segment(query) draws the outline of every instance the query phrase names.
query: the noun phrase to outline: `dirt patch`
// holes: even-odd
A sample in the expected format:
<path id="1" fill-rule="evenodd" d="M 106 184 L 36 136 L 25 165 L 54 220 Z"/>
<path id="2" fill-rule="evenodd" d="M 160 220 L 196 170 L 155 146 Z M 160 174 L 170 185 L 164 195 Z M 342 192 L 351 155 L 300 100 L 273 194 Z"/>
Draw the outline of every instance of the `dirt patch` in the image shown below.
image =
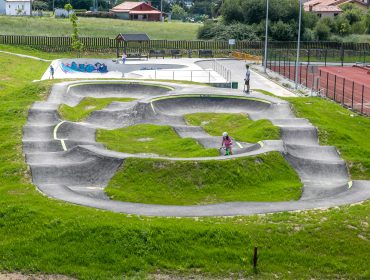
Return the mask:
<path id="1" fill-rule="evenodd" d="M 62 275 L 47 275 L 31 274 L 27 275 L 19 273 L 0 273 L 0 280 L 77 280 L 74 278 L 69 277 Z"/>

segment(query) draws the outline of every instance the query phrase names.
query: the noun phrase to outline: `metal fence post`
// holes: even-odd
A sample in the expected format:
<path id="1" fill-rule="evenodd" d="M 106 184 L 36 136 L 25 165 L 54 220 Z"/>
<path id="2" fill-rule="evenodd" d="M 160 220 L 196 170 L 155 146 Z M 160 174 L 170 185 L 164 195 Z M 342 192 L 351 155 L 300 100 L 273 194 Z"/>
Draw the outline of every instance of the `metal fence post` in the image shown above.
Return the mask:
<path id="1" fill-rule="evenodd" d="M 352 81 L 352 97 L 351 104 L 351 108 L 353 108 L 354 104 L 354 81 Z"/>
<path id="2" fill-rule="evenodd" d="M 210 79 L 208 79 L 210 84 L 211 80 L 211 71 L 207 72 L 209 73 L 208 77 L 209 76 L 208 78 Z"/>
<path id="3" fill-rule="evenodd" d="M 362 91 L 361 106 L 361 114 L 363 114 L 364 100 L 364 83 L 362 86 Z"/>
<path id="4" fill-rule="evenodd" d="M 344 77 L 343 79 L 343 85 L 342 100 L 342 106 L 344 104 L 345 86 L 346 79 Z"/>
<path id="5" fill-rule="evenodd" d="M 336 81 L 337 77 L 335 74 L 334 81 L 334 95 L 333 98 L 335 102 L 336 100 Z"/>
<path id="6" fill-rule="evenodd" d="M 326 86 L 326 98 L 328 95 L 328 86 L 329 76 L 329 72 L 327 72 Z"/>

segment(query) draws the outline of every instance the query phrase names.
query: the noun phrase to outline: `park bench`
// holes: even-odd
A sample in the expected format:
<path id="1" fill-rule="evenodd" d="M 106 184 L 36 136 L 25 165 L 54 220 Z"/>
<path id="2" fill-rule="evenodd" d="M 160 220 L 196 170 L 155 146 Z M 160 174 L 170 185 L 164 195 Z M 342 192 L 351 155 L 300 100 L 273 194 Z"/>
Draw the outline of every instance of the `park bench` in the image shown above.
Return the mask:
<path id="1" fill-rule="evenodd" d="M 181 51 L 177 49 L 173 49 L 172 51 L 171 49 L 171 54 L 172 58 L 178 58 L 182 57 L 182 55 Z"/>
<path id="2" fill-rule="evenodd" d="M 140 59 L 145 58 L 147 61 L 149 56 L 147 55 L 149 54 L 141 53 L 128 53 L 127 55 L 127 59 L 134 58 L 138 58 Z"/>
<path id="3" fill-rule="evenodd" d="M 202 57 L 214 57 L 213 52 L 212 50 L 199 50 L 199 55 L 200 59 Z"/>
<path id="4" fill-rule="evenodd" d="M 157 57 L 162 57 L 164 60 L 165 54 L 165 50 L 150 50 L 149 53 L 149 58 L 154 57 L 159 58 Z"/>

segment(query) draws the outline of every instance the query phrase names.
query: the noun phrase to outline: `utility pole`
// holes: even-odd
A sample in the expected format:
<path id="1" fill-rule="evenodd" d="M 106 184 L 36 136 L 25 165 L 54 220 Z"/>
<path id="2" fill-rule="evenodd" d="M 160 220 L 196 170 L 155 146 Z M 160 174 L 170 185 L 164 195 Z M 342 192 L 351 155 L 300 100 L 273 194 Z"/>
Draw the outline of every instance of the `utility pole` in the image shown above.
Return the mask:
<path id="1" fill-rule="evenodd" d="M 265 35 L 265 42 L 264 59 L 264 73 L 266 73 L 267 63 L 267 55 L 268 39 L 268 25 L 269 9 L 269 0 L 266 0 L 266 18 Z"/>
<path id="2" fill-rule="evenodd" d="M 298 32 L 297 50 L 296 66 L 295 77 L 295 89 L 299 88 L 298 87 L 298 69 L 299 65 L 300 49 L 301 26 L 302 16 L 302 4 L 301 0 L 299 0 L 299 4 L 300 6 L 299 11 L 299 15 Z"/>
<path id="3" fill-rule="evenodd" d="M 160 6 L 161 14 L 161 22 L 163 22 L 163 0 L 161 0 Z"/>

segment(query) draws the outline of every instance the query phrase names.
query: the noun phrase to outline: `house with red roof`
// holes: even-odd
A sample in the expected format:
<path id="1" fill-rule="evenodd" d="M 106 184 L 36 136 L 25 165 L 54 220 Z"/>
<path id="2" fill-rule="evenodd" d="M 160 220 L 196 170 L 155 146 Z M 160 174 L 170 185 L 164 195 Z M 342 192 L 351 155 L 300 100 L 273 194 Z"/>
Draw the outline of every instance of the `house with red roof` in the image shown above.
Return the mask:
<path id="1" fill-rule="evenodd" d="M 114 7 L 109 11 L 115 14 L 116 14 L 118 18 L 129 20 L 155 21 L 160 21 L 162 12 L 152 6 L 150 2 L 146 3 L 147 2 L 134 2 L 126 1 Z"/>
<path id="2" fill-rule="evenodd" d="M 334 17 L 338 15 L 342 12 L 340 5 L 347 3 L 351 3 L 361 8 L 366 10 L 370 5 L 370 0 L 309 0 L 304 3 L 304 10 L 307 12 L 311 12 L 316 14 L 320 17 Z"/>

